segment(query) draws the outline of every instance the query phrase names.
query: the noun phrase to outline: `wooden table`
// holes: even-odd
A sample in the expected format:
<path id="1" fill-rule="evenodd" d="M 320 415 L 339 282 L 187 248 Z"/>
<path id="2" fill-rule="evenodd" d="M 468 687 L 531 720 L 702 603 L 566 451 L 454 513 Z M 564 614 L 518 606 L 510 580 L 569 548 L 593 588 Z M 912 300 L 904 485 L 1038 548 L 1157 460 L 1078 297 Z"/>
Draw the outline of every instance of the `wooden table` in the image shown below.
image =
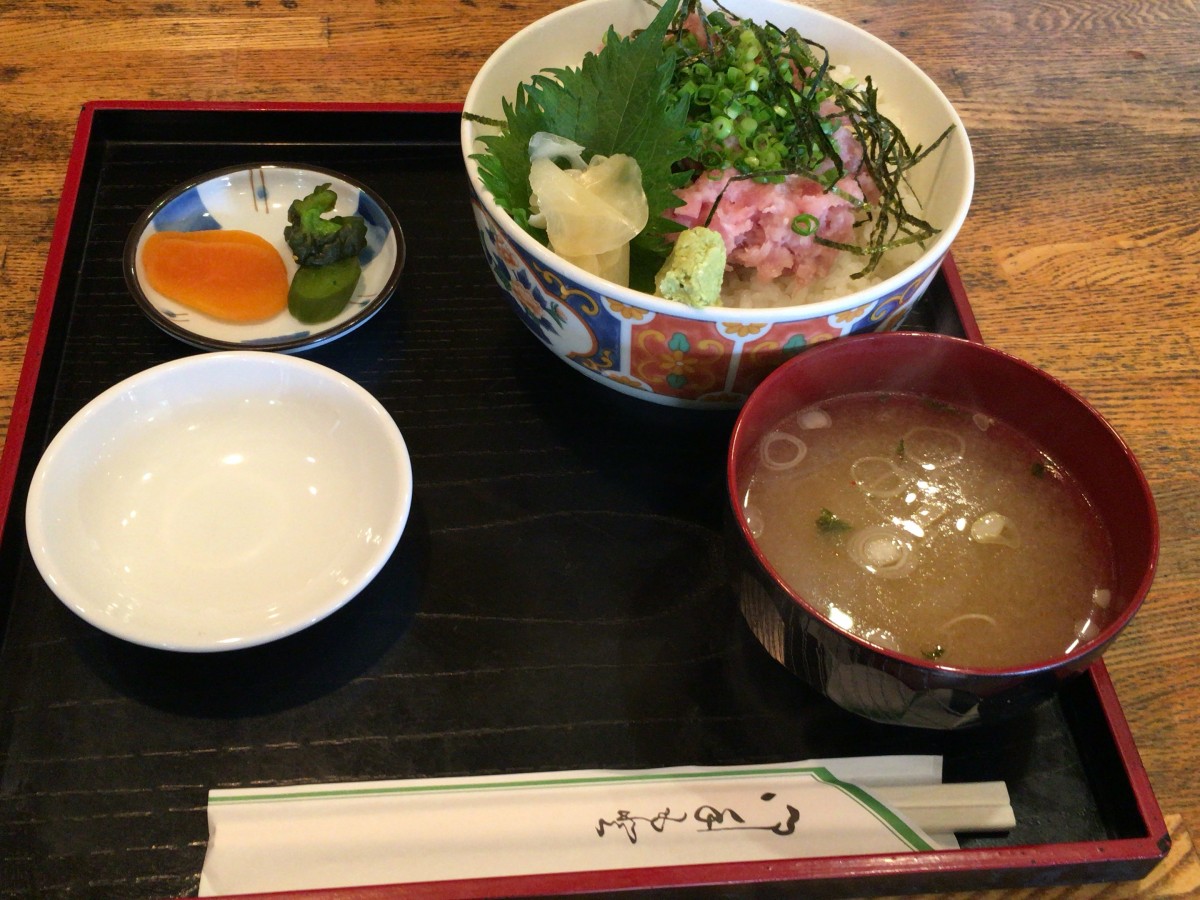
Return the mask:
<path id="1" fill-rule="evenodd" d="M 1152 782 L 1176 838 L 1173 855 L 1141 885 L 1122 885 L 1104 896 L 1169 896 L 1200 892 L 1200 869 L 1186 829 L 1200 824 L 1200 778 L 1195 774 L 1200 738 L 1200 616 L 1200 403 L 1200 232 L 1195 211 L 1200 189 L 1200 16 L 1192 1 L 1067 3 L 1060 0 L 810 0 L 817 5 L 861 25 L 910 56 L 942 87 L 960 111 L 973 143 L 978 168 L 974 206 L 953 250 L 985 340 L 1049 370 L 1088 397 L 1125 437 L 1144 466 L 1159 505 L 1162 539 L 1157 579 L 1143 611 L 1105 657 Z M 214 0 L 152 4 L 123 0 L 53 3 L 0 0 L 0 350 L 0 424 L 9 418 L 80 104 L 97 99 L 459 102 L 479 65 L 502 39 L 565 2 L 534 0 L 481 3 L 470 0 Z M 1092 896 L 1084 889 L 1053 896 Z"/>

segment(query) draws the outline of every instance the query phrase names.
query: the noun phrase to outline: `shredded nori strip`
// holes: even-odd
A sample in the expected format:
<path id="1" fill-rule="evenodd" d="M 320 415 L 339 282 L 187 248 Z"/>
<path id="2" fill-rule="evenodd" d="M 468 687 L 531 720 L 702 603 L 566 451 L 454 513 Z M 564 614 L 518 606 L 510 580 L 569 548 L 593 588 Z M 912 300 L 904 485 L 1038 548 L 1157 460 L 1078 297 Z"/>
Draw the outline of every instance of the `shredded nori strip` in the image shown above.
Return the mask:
<path id="1" fill-rule="evenodd" d="M 702 61 L 716 67 L 729 44 L 724 30 L 734 18 L 735 26 L 751 30 L 764 48 L 774 48 L 804 75 L 800 85 L 782 76 L 777 65 L 766 65 L 767 76 L 755 93 L 769 106 L 787 113 L 769 123 L 788 154 L 778 167 L 765 171 L 742 171 L 728 181 L 752 179 L 770 183 L 791 175 L 809 178 L 836 192 L 833 184 L 845 175 L 845 166 L 830 135 L 843 118 L 863 149 L 863 168 L 880 191 L 879 204 L 867 204 L 840 193 L 862 211 L 856 228 L 869 227 L 867 239 L 860 244 L 842 243 L 814 235 L 818 244 L 868 258 L 863 268 L 850 276 L 857 279 L 871 274 L 887 251 L 910 244 L 923 244 L 941 230 L 909 211 L 902 196 L 911 170 L 939 146 L 956 127 L 950 124 L 929 147 L 910 146 L 900 129 L 878 109 L 878 92 L 870 76 L 864 78 L 861 86 L 845 87 L 830 75 L 829 50 L 791 28 L 784 30 L 772 24 L 763 25 L 738 18 L 717 3 L 718 12 L 699 16 L 707 45 L 677 61 L 676 73 L 686 64 Z M 701 0 L 689 0 L 680 8 L 669 34 L 683 53 L 684 23 L 691 12 L 700 13 Z M 821 112 L 822 101 L 830 98 L 839 110 L 830 115 Z M 715 201 L 707 223 L 724 196 L 724 189 Z M 702 152 L 694 162 L 704 163 Z"/>

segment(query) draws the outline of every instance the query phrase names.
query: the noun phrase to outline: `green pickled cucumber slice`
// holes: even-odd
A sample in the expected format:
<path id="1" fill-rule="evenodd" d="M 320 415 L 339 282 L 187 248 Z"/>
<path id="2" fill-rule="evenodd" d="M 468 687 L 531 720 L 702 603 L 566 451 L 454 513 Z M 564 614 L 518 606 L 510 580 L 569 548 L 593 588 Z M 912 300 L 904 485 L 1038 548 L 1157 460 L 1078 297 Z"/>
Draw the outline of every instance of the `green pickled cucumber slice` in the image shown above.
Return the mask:
<path id="1" fill-rule="evenodd" d="M 345 308 L 351 297 L 361 274 L 361 265 L 356 257 L 349 257 L 321 266 L 301 266 L 294 275 L 288 294 L 288 309 L 296 319 L 306 324 L 314 324 L 327 321 L 335 317 Z"/>

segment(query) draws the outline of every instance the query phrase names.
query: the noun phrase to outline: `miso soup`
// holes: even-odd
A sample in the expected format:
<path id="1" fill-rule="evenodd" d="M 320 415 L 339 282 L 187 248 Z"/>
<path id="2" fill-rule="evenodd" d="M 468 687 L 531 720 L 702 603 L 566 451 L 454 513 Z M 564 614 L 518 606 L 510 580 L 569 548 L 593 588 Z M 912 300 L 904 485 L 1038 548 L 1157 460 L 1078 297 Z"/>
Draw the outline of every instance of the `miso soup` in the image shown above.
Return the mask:
<path id="1" fill-rule="evenodd" d="M 953 666 L 1006 668 L 1054 657 L 1095 636 L 1108 622 L 1113 557 L 1107 532 L 1074 479 L 1025 436 L 1004 423 L 972 411 L 901 393 L 864 393 L 841 398 L 786 416 L 759 443 L 742 510 L 762 552 L 784 581 L 834 623 L 879 646 Z"/>

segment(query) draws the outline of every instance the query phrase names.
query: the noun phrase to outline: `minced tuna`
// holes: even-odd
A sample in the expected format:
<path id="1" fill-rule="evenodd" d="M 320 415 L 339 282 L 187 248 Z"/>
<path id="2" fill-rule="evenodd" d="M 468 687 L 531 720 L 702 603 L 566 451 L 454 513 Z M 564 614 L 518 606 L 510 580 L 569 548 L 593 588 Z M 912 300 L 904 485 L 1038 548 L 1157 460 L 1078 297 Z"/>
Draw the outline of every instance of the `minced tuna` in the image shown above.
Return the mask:
<path id="1" fill-rule="evenodd" d="M 811 179 L 789 174 L 782 183 L 760 183 L 752 179 L 730 180 L 737 172 L 730 168 L 714 177 L 702 175 L 689 186 L 677 192 L 685 204 L 669 212 L 669 216 L 687 228 L 706 224 L 724 238 L 729 265 L 755 269 L 755 278 L 763 283 L 784 276 L 805 284 L 827 275 L 840 251 L 815 242 L 814 235 L 799 234 L 792 226 L 797 216 L 810 215 L 819 223 L 814 234 L 841 243 L 855 243 L 856 208 L 846 196 L 861 201 L 865 193 L 853 176 L 843 177 L 837 184 L 838 192 L 828 191 Z M 710 222 L 708 216 L 719 196 L 720 200 Z"/>

